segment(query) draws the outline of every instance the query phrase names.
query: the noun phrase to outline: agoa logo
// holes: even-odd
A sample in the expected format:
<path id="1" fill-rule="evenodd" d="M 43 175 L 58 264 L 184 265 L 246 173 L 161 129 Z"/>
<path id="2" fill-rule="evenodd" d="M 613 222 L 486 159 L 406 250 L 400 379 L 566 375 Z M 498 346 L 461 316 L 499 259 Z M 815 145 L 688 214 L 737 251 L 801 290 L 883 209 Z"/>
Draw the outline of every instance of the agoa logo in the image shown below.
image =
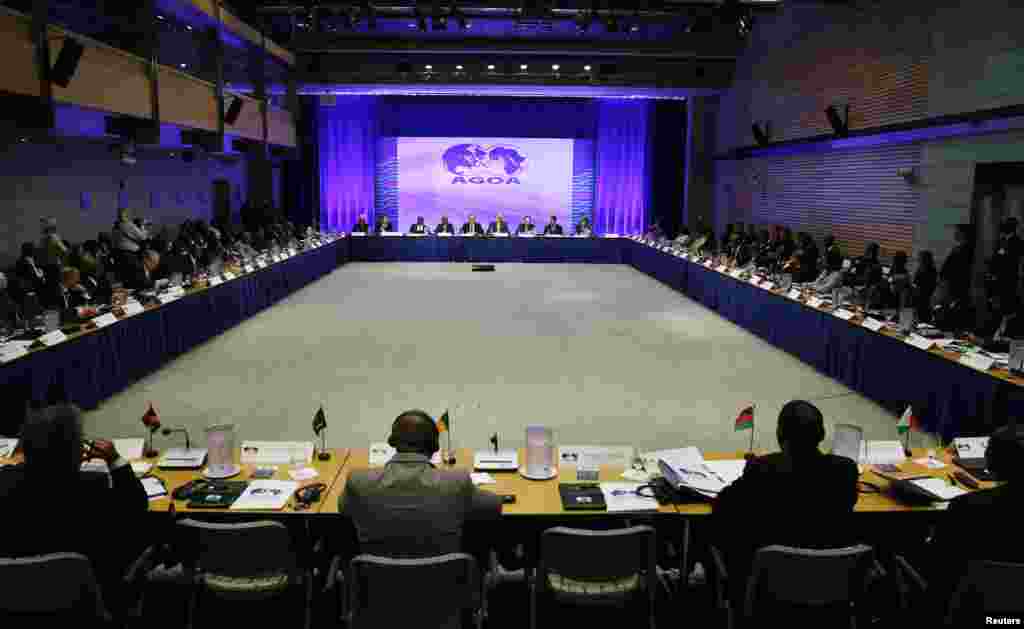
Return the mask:
<path id="1" fill-rule="evenodd" d="M 502 145 L 485 147 L 478 144 L 458 144 L 447 148 L 442 157 L 442 165 L 447 172 L 454 175 L 451 184 L 521 184 L 520 178 L 527 170 L 527 160 L 517 147 Z"/>

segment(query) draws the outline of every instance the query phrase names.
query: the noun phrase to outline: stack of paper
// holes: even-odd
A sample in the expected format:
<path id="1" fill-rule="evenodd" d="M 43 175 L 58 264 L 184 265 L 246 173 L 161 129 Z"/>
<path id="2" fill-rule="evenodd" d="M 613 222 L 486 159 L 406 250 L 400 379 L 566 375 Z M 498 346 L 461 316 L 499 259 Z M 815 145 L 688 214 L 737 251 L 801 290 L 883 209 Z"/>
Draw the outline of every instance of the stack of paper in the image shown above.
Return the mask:
<path id="1" fill-rule="evenodd" d="M 160 480 L 154 477 L 149 477 L 141 479 L 141 483 L 145 490 L 150 500 L 156 499 L 167 495 L 166 488 Z"/>
<path id="2" fill-rule="evenodd" d="M 860 463 L 871 465 L 898 464 L 904 462 L 906 458 L 902 443 L 898 441 L 865 441 L 861 443 Z"/>
<path id="3" fill-rule="evenodd" d="M 293 481 L 261 480 L 254 480 L 249 482 L 245 490 L 231 506 L 231 510 L 278 510 L 283 508 L 298 488 L 299 484 Z"/>
<path id="4" fill-rule="evenodd" d="M 496 480 L 488 473 L 484 472 L 476 473 L 475 472 L 470 474 L 472 483 L 475 485 L 490 484 L 496 484 Z"/>
<path id="5" fill-rule="evenodd" d="M 656 498 L 641 496 L 635 492 L 643 485 L 639 483 L 617 482 L 600 483 L 600 487 L 605 499 L 607 512 L 616 512 L 655 511 L 659 508 Z"/>
<path id="6" fill-rule="evenodd" d="M 630 467 L 633 458 L 634 448 L 627 446 L 560 446 L 558 450 L 559 461 L 563 464 L 577 464 L 584 456 L 590 464 L 602 465 L 611 465 L 625 467 Z"/>
<path id="7" fill-rule="evenodd" d="M 939 500 L 951 500 L 968 492 L 961 488 L 950 484 L 940 478 L 931 477 L 927 478 L 916 479 L 908 481 L 934 496 Z"/>

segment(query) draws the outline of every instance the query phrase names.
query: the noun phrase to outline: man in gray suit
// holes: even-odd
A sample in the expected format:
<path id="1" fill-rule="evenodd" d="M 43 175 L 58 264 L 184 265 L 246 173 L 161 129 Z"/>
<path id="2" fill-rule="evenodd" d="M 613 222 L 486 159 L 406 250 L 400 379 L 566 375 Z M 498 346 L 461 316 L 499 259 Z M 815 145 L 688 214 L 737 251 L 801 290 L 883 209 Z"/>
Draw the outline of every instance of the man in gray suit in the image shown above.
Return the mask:
<path id="1" fill-rule="evenodd" d="M 501 499 L 492 493 L 479 490 L 472 483 L 467 471 L 438 470 L 429 461 L 440 448 L 438 429 L 433 419 L 421 410 L 409 410 L 396 417 L 388 443 L 398 451 L 383 469 L 356 471 L 349 476 L 343 495 L 339 500 L 339 511 L 353 522 L 359 543 L 359 552 L 395 558 L 411 558 L 428 557 L 464 551 L 463 532 L 467 521 L 499 519 L 502 506 Z"/>

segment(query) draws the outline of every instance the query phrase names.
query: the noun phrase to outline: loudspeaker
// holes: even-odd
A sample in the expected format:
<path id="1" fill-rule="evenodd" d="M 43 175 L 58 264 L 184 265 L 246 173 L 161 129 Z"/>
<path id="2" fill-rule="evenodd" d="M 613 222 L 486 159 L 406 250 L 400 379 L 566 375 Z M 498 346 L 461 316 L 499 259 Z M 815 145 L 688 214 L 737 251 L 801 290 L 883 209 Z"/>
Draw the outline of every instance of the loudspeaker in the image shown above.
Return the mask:
<path id="1" fill-rule="evenodd" d="M 849 106 L 845 106 L 845 120 L 841 118 L 838 111 L 834 105 L 831 105 L 826 108 L 825 113 L 836 135 L 843 137 L 847 136 L 849 133 L 848 121 L 849 123 Z"/>
<path id="2" fill-rule="evenodd" d="M 771 137 L 770 123 L 766 122 L 763 130 L 758 123 L 755 122 L 751 124 L 751 129 L 757 143 L 761 146 L 765 146 L 770 143 Z"/>
<path id="3" fill-rule="evenodd" d="M 66 37 L 64 41 L 63 45 L 51 70 L 51 82 L 67 89 L 71 79 L 75 73 L 84 51 L 84 46 L 71 37 Z"/>
<path id="4" fill-rule="evenodd" d="M 245 101 L 238 97 L 234 97 L 227 109 L 225 111 L 224 118 L 224 122 L 229 125 L 234 125 L 237 121 Z"/>

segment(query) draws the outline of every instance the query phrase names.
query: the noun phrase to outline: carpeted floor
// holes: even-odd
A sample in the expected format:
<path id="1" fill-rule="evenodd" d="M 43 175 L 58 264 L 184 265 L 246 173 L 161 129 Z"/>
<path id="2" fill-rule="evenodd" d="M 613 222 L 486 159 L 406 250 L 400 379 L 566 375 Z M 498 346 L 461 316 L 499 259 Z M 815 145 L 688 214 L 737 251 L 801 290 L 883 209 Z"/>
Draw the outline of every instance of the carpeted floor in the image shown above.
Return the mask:
<path id="1" fill-rule="evenodd" d="M 473 273 L 469 265 L 423 264 L 350 264 L 186 355 L 104 403 L 85 420 L 88 435 L 118 437 L 143 436 L 139 419 L 148 401 L 154 401 L 166 426 L 186 426 L 197 441 L 209 423 L 235 422 L 240 439 L 309 439 L 312 414 L 323 403 L 329 423 L 328 446 L 361 447 L 386 438 L 392 419 L 403 409 L 419 407 L 433 413 L 452 407 L 455 446 L 482 448 L 496 431 L 505 445 L 522 445 L 526 424 L 548 424 L 561 444 L 629 445 L 644 449 L 696 445 L 705 450 L 741 450 L 748 446 L 749 434 L 731 429 L 738 410 L 756 403 L 755 448 L 774 450 L 776 417 L 783 403 L 796 397 L 815 401 L 829 424 L 848 422 L 861 425 L 869 439 L 895 438 L 895 419 L 875 404 L 648 277 L 624 266 L 500 264 L 494 273 Z"/>

